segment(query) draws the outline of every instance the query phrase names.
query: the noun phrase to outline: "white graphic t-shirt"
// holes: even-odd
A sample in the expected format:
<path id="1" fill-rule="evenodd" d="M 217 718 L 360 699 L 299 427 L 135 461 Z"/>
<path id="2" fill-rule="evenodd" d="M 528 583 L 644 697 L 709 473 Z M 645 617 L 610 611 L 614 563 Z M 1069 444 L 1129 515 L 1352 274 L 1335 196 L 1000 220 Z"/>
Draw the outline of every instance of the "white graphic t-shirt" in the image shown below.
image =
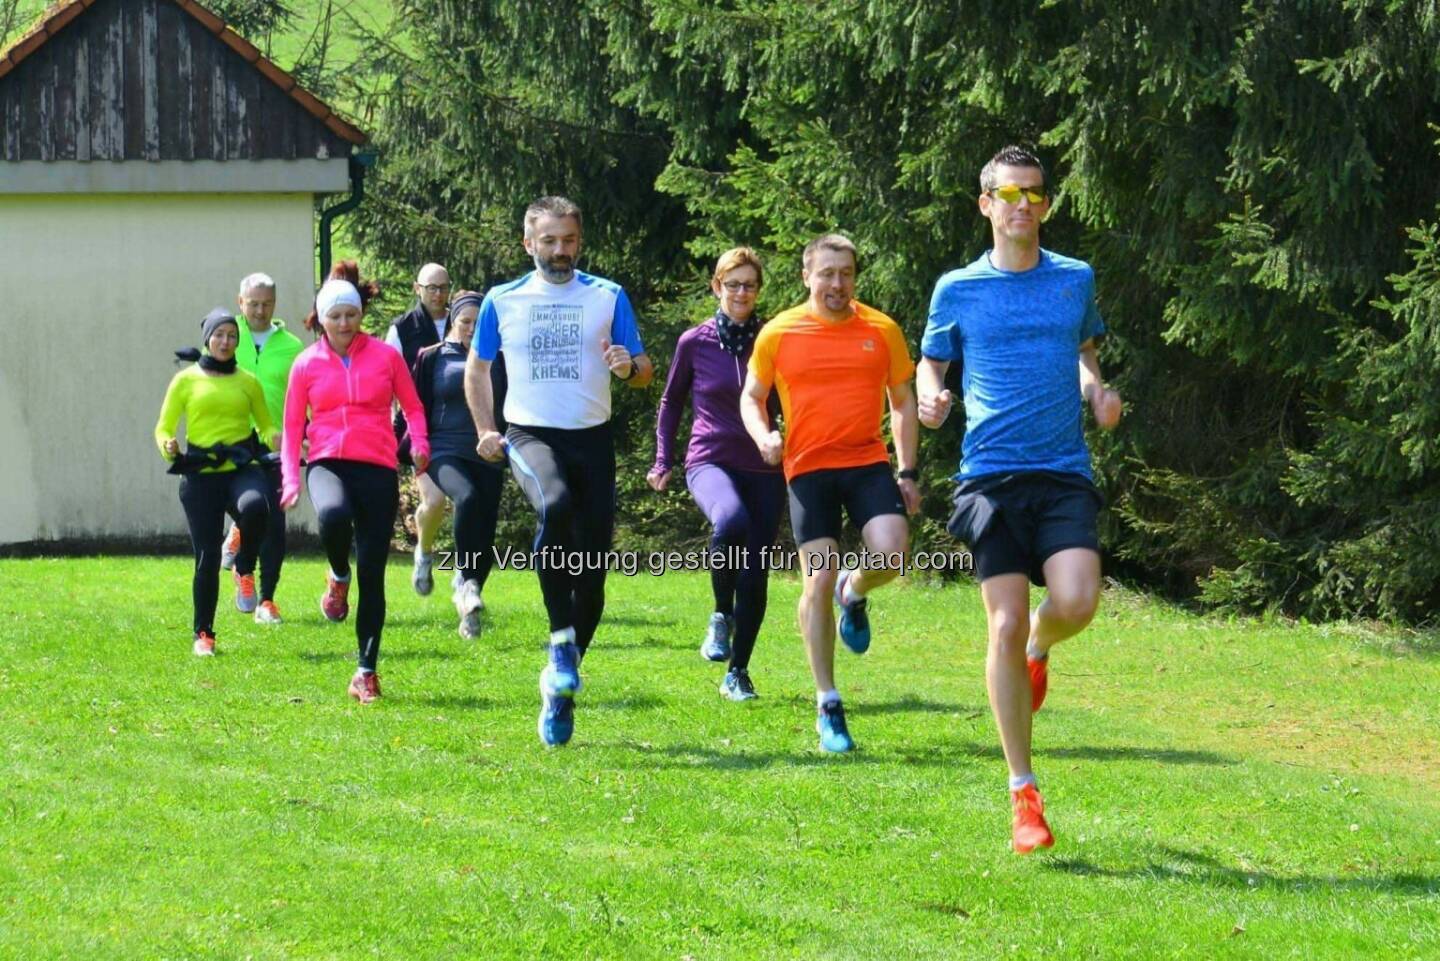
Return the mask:
<path id="1" fill-rule="evenodd" d="M 603 341 L 626 347 L 633 357 L 644 352 L 634 312 L 623 289 L 610 280 L 576 271 L 571 282 L 561 285 L 550 284 L 534 271 L 518 279 L 491 289 L 486 295 L 476 322 L 472 348 L 479 359 L 492 362 L 502 350 L 509 387 L 503 413 L 505 420 L 516 425 L 576 429 L 592 427 L 609 421 L 611 411 L 610 388 L 611 374 L 603 358 Z"/>

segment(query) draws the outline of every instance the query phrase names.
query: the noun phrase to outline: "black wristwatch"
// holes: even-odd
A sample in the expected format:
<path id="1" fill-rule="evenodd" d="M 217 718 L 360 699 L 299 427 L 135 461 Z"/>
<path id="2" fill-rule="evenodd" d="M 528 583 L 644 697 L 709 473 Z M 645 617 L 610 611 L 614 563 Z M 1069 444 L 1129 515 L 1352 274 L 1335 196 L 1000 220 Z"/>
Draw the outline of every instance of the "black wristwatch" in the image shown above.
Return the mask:
<path id="1" fill-rule="evenodd" d="M 897 477 L 902 480 L 909 480 L 918 482 L 920 478 L 920 474 L 919 470 L 915 468 L 898 470 Z"/>
<path id="2" fill-rule="evenodd" d="M 638 364 L 631 357 L 631 369 L 629 373 L 620 379 L 627 382 L 635 377 L 638 373 Z"/>

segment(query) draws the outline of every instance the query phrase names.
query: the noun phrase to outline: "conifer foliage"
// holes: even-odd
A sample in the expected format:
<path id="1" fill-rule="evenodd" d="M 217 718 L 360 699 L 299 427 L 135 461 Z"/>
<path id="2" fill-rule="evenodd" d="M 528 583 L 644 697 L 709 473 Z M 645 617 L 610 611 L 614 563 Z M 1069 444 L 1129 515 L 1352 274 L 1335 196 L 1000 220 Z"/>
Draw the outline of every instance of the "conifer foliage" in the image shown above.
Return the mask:
<path id="1" fill-rule="evenodd" d="M 375 46 L 393 79 L 375 116 L 382 161 L 361 219 L 361 242 L 397 264 L 432 250 L 468 280 L 491 282 L 527 267 L 517 245 L 520 210 L 538 193 L 567 192 L 587 206 L 588 268 L 616 277 L 635 293 L 654 355 L 663 362 L 678 331 L 705 315 L 704 268 L 722 248 L 745 242 L 768 254 L 767 312 L 799 299 L 798 250 L 816 232 L 839 228 L 860 246 L 862 298 L 898 318 L 917 344 L 934 279 L 989 246 L 975 203 L 979 166 L 1006 142 L 1033 143 L 1047 162 L 1056 198 L 1045 245 L 1093 262 L 1110 335 L 1100 356 L 1128 405 L 1119 431 L 1091 438 L 1100 480 L 1112 503 L 1104 538 L 1117 568 L 1216 605 L 1330 616 L 1369 615 L 1423 622 L 1440 603 L 1440 57 L 1440 7 L 1420 0 L 1215 0 L 1083 0 L 1062 4 L 877 0 L 563 0 L 559 2 L 402 0 L 416 50 Z M 651 499 L 621 515 L 630 537 L 699 535 L 689 503 Z M 958 432 L 926 436 L 929 489 L 921 541 L 937 539 Z M 644 475 L 652 397 L 626 397 L 620 410 L 633 422 L 626 474 Z"/>

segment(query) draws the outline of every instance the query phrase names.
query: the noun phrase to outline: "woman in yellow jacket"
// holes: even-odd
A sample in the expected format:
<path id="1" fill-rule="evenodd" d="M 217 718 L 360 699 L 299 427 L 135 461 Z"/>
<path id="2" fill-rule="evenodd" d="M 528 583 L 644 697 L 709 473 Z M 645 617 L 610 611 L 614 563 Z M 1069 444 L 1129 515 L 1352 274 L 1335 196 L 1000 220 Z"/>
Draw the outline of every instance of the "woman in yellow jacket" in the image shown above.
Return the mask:
<path id="1" fill-rule="evenodd" d="M 241 550 L 235 559 L 236 606 L 242 613 L 254 612 L 257 602 L 254 579 L 256 551 L 262 540 L 273 499 L 256 442 L 272 443 L 276 432 L 256 377 L 236 367 L 235 353 L 240 331 L 234 316 L 217 307 L 202 320 L 202 350 L 189 349 L 175 352 L 178 358 L 196 361 L 175 375 L 169 385 L 155 429 L 155 439 L 163 456 L 173 464 L 168 472 L 181 475 L 179 494 L 188 525 L 196 562 L 192 579 L 194 652 L 198 657 L 215 654 L 214 612 L 216 607 L 224 523 L 227 512 L 236 517 L 242 533 Z M 183 454 L 175 432 L 182 414 L 186 422 L 186 448 Z M 260 437 L 251 429 L 252 419 Z"/>

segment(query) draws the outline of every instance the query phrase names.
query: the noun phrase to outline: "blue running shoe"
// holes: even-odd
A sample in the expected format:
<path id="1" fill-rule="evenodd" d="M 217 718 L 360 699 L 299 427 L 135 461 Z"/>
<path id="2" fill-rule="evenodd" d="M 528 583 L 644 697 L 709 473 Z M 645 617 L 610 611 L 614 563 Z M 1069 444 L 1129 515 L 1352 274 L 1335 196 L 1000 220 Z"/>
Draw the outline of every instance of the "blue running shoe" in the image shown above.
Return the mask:
<path id="1" fill-rule="evenodd" d="M 731 618 L 718 612 L 711 615 L 704 641 L 700 649 L 701 656 L 712 662 L 724 662 L 729 659 L 731 651 L 730 637 L 732 626 Z"/>
<path id="2" fill-rule="evenodd" d="M 566 745 L 573 735 L 574 723 L 574 700 L 570 697 L 553 696 L 542 691 L 542 704 L 537 726 L 540 740 L 549 747 Z"/>
<path id="3" fill-rule="evenodd" d="M 570 698 L 580 691 L 581 683 L 579 672 L 579 653 L 577 645 L 573 642 L 549 645 L 549 662 L 541 674 L 540 683 L 542 692 L 557 697 Z"/>
<path id="4" fill-rule="evenodd" d="M 815 726 L 820 737 L 820 748 L 824 751 L 834 753 L 848 752 L 854 748 L 854 742 L 848 730 L 843 707 L 839 701 L 831 701 L 822 706 Z"/>
<path id="5" fill-rule="evenodd" d="M 719 687 L 719 693 L 731 701 L 739 702 L 757 698 L 758 696 L 746 669 L 730 668 Z"/>
<path id="6" fill-rule="evenodd" d="M 855 654 L 863 654 L 869 649 L 871 637 L 867 611 L 867 598 L 861 598 L 849 604 L 843 602 L 844 588 L 853 571 L 846 570 L 841 573 L 837 579 L 834 596 L 840 612 L 837 622 L 837 631 L 842 642 Z"/>

